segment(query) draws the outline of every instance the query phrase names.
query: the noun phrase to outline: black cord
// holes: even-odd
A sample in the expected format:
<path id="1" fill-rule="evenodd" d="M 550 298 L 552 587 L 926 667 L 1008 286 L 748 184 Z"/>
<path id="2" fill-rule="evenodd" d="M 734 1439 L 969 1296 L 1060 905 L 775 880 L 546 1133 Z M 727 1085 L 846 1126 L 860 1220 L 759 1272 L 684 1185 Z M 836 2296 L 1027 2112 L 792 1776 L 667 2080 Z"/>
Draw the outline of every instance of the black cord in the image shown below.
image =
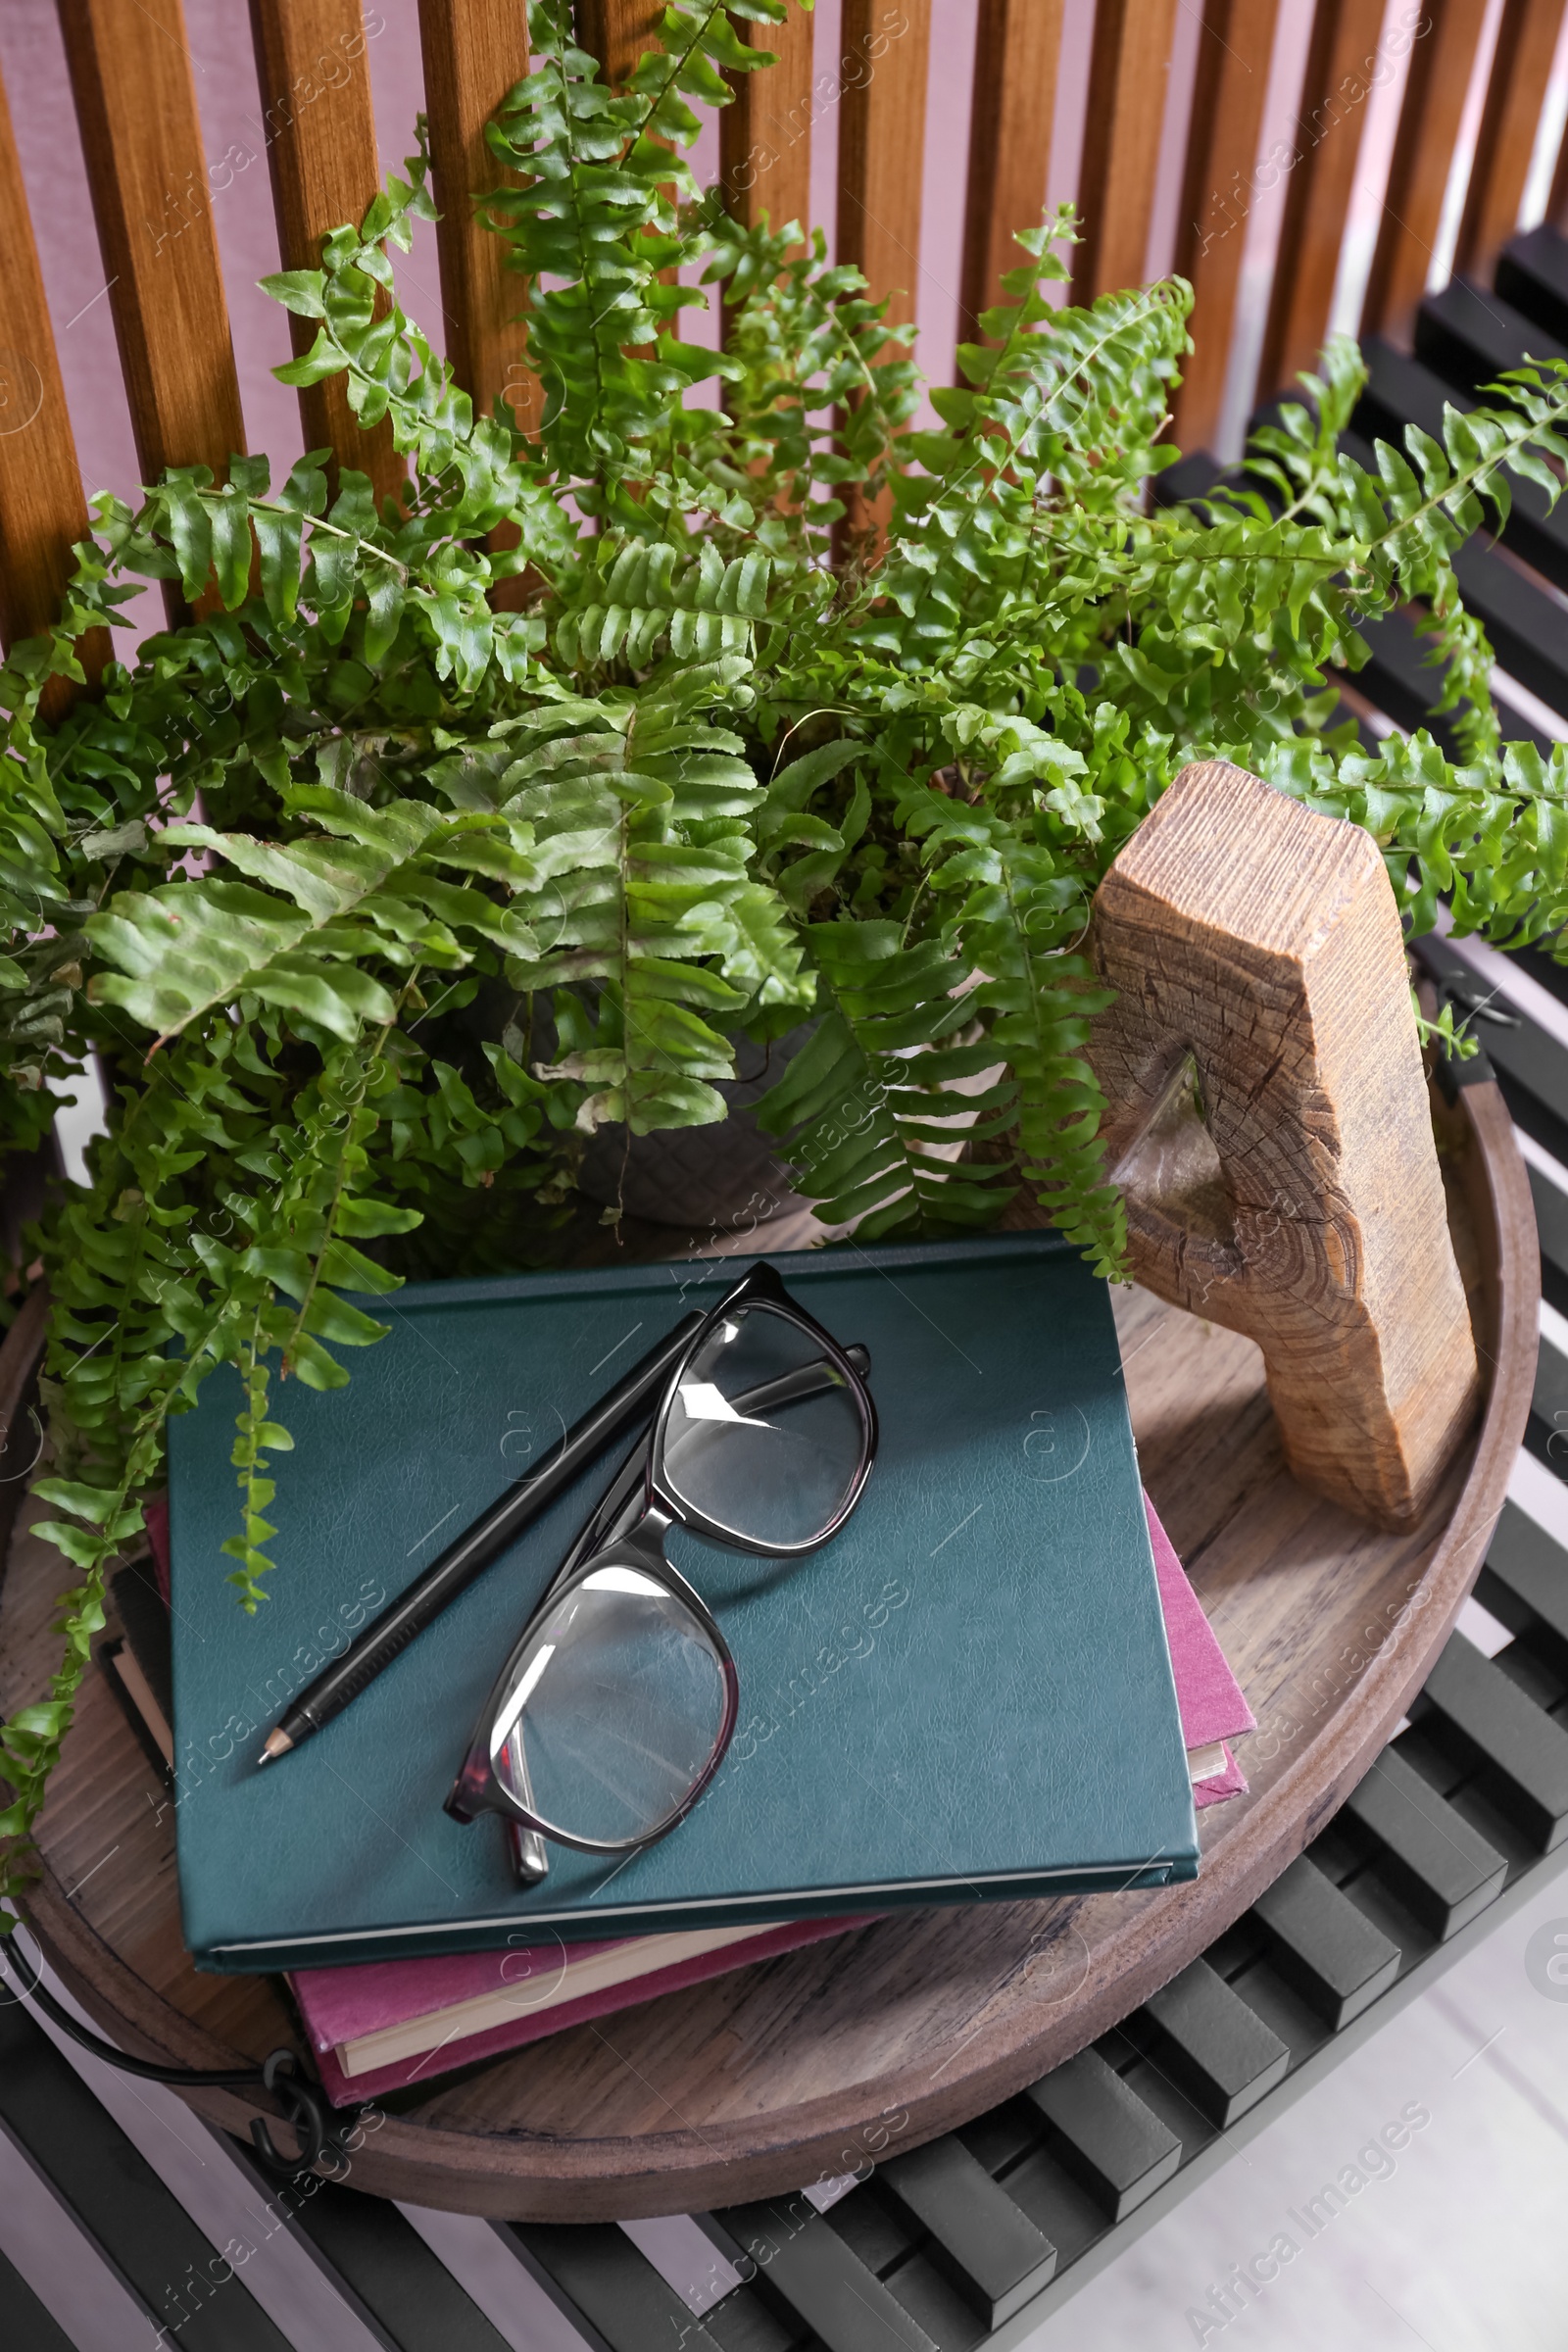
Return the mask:
<path id="1" fill-rule="evenodd" d="M 166 2066 L 136 2058 L 84 2028 L 49 1990 L 34 1968 L 30 1984 L 24 1978 L 14 1926 L 0 1925 L 0 1948 L 16 1976 L 19 1992 L 66 2034 L 108 2064 L 141 2079 L 174 2086 L 262 2090 L 280 2100 L 299 2140 L 299 2153 L 291 2158 L 278 2152 L 266 2121 L 260 2115 L 251 2120 L 250 2133 L 259 2163 L 275 2178 L 289 2179 L 326 2160 L 342 2157 L 362 2111 L 359 2107 L 334 2113 L 327 2104 L 320 2085 L 305 2078 L 297 2052 L 284 2046 L 272 2051 L 261 2067 L 235 2070 L 199 2070 Z"/>

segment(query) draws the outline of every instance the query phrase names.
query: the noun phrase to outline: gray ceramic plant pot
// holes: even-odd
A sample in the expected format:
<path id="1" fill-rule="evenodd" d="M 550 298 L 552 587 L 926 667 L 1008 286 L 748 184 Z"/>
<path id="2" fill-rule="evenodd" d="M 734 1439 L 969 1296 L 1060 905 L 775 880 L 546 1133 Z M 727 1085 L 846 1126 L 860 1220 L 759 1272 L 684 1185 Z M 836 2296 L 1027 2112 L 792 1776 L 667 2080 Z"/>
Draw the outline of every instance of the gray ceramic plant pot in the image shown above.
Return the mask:
<path id="1" fill-rule="evenodd" d="M 815 1024 L 806 1022 L 762 1050 L 742 1037 L 737 1044 L 737 1077 L 718 1086 L 730 1108 L 723 1123 L 629 1137 L 623 1124 L 600 1127 L 585 1149 L 578 1180 L 584 1195 L 608 1207 L 620 1203 L 628 1216 L 676 1227 L 728 1229 L 741 1221 L 767 1222 L 805 1204 L 793 1191 L 773 1141 L 758 1128 L 753 1107 L 808 1039 Z"/>

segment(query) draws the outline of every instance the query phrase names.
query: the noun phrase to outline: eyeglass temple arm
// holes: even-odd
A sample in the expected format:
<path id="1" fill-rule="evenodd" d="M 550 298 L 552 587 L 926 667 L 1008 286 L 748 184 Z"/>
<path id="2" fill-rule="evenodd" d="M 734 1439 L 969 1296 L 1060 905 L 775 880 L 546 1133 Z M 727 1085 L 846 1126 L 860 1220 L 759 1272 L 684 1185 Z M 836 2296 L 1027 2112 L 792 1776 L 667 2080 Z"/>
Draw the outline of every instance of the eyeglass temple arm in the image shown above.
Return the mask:
<path id="1" fill-rule="evenodd" d="M 820 1359 L 742 1394 L 735 1400 L 735 1409 L 752 1414 L 820 1394 L 831 1387 L 844 1385 L 830 1362 Z M 846 1348 L 845 1354 L 862 1380 L 868 1376 L 870 1367 L 869 1349 L 858 1343 Z"/>
<path id="2" fill-rule="evenodd" d="M 614 1475 L 596 1509 L 567 1553 L 550 1586 L 552 1591 L 597 1550 L 626 1534 L 641 1513 L 653 1432 L 651 1423 Z M 825 1358 L 738 1396 L 736 1409 L 753 1412 L 819 1394 L 838 1378 Z M 540 1884 L 549 1874 L 548 1848 L 542 1836 L 510 1817 L 506 1823 L 512 1864 L 517 1885 L 524 1886 Z M 526 1762 L 522 1723 L 520 1717 L 515 1730 L 514 1752 L 525 1803 L 535 1810 Z M 870 1353 L 863 1344 L 854 1343 L 844 1352 L 862 1380 L 870 1374 Z"/>

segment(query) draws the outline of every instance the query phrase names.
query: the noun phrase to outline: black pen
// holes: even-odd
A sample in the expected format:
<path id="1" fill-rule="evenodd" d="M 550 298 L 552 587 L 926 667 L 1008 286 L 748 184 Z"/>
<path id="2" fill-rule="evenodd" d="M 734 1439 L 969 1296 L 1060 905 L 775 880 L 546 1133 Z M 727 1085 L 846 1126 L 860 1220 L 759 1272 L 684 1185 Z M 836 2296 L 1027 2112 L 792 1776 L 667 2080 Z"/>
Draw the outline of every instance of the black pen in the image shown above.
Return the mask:
<path id="1" fill-rule="evenodd" d="M 298 1746 L 345 1707 L 609 1446 L 640 1416 L 652 1413 L 661 1390 L 704 1317 L 693 1310 L 560 1440 L 531 1474 L 512 1486 L 478 1518 L 471 1523 L 403 1593 L 371 1621 L 290 1705 L 270 1734 L 258 1762 L 263 1765 Z"/>

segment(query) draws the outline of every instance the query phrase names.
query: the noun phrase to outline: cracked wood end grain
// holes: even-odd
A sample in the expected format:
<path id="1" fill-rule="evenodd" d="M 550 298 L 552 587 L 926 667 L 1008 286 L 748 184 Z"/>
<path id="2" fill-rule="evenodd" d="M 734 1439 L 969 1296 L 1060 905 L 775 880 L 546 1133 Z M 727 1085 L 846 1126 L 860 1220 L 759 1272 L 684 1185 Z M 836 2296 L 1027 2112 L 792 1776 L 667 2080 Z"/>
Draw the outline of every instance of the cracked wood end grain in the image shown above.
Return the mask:
<path id="1" fill-rule="evenodd" d="M 1089 1053 L 1108 1102 L 1108 1163 L 1127 1199 L 1131 1271 L 1158 1296 L 1254 1339 L 1262 1350 L 1287 1460 L 1298 1479 L 1388 1529 L 1418 1519 L 1476 1406 L 1480 1383 L 1467 1304 L 1451 1243 L 1395 896 L 1376 845 L 1360 827 L 1314 812 L 1233 766 L 1207 761 L 1186 768 L 1114 861 L 1097 895 L 1092 938 L 1096 968 L 1118 996 L 1095 1024 Z"/>

